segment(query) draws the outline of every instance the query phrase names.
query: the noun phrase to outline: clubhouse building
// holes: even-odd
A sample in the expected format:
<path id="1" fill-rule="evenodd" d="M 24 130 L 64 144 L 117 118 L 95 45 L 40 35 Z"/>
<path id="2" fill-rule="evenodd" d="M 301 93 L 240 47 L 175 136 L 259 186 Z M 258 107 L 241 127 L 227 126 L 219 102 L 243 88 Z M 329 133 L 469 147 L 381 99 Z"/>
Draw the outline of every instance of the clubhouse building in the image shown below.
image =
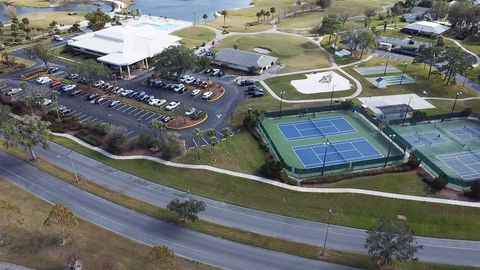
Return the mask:
<path id="1" fill-rule="evenodd" d="M 142 16 L 128 21 L 123 25 L 110 27 L 94 32 L 84 34 L 73 38 L 67 41 L 67 46 L 73 51 L 77 53 L 87 54 L 94 57 L 100 62 L 119 72 L 122 78 L 131 78 L 132 70 L 141 69 L 148 69 L 152 58 L 160 53 L 166 48 L 173 45 L 179 45 L 181 38 L 170 34 L 177 30 L 190 26 L 192 23 L 170 19 L 148 16 Z"/>

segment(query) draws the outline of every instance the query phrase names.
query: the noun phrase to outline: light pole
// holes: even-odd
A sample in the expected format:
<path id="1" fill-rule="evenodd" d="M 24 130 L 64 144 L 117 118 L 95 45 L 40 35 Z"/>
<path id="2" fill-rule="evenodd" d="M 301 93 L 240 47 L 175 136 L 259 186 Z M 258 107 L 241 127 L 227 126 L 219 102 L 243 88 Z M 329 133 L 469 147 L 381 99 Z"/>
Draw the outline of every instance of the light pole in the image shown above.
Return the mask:
<path id="1" fill-rule="evenodd" d="M 325 148 L 324 152 L 323 163 L 321 172 L 321 176 L 325 175 L 324 174 L 324 172 L 326 161 L 327 150 L 330 143 L 329 144 L 328 140 L 327 138 L 327 142 L 323 143 L 323 145 Z"/>
<path id="2" fill-rule="evenodd" d="M 406 62 L 404 65 L 403 73 L 402 71 L 401 79 L 399 85 L 403 85 L 402 84 L 406 70 L 407 64 Z"/>
<path id="3" fill-rule="evenodd" d="M 328 238 L 328 234 L 330 229 L 331 221 L 332 209 L 329 209 L 329 214 L 328 219 L 327 228 L 324 240 L 323 248 L 321 254 L 319 255 L 323 257 L 327 254 L 325 252 L 327 240 Z"/>
<path id="4" fill-rule="evenodd" d="M 390 56 L 390 49 L 388 52 L 387 58 L 386 61 L 387 59 L 386 65 L 384 71 L 384 75 L 383 73 L 384 77 L 386 75 L 389 62 Z"/>
<path id="5" fill-rule="evenodd" d="M 384 167 L 386 167 L 388 162 L 388 161 L 391 151 L 393 144 L 393 140 L 395 139 L 396 135 L 394 134 L 390 135 L 389 134 L 390 140 L 390 145 L 388 150 L 387 157 L 386 156 Z"/>
<path id="6" fill-rule="evenodd" d="M 410 96 L 409 101 L 406 108 L 405 115 L 403 119 L 402 126 L 406 125 L 405 124 L 406 119 L 408 115 L 408 112 L 409 110 L 412 97 L 411 98 Z"/>
<path id="7" fill-rule="evenodd" d="M 458 97 L 463 94 L 461 93 L 463 92 L 457 92 L 455 98 L 452 108 L 451 113 L 451 115 L 450 119 L 452 117 L 457 101 Z"/>
<path id="8" fill-rule="evenodd" d="M 65 154 L 61 154 L 57 155 L 57 158 L 60 158 L 62 156 L 69 156 L 69 157 L 73 171 L 75 176 L 76 182 L 77 184 L 79 181 L 79 180 L 77 172 L 75 167 L 74 164 L 73 160 L 72 155 L 73 150 L 70 150 L 69 152 Z"/>
<path id="9" fill-rule="evenodd" d="M 330 103 L 329 110 L 330 111 L 332 110 L 333 98 L 334 91 L 336 87 L 335 83 L 334 85 L 333 83 L 332 88 L 330 99 Z"/>
<path id="10" fill-rule="evenodd" d="M 280 119 L 282 116 L 282 107 L 283 99 L 283 95 L 285 92 L 286 91 L 282 91 L 281 93 L 280 91 L 280 109 L 279 107 L 280 111 Z"/>

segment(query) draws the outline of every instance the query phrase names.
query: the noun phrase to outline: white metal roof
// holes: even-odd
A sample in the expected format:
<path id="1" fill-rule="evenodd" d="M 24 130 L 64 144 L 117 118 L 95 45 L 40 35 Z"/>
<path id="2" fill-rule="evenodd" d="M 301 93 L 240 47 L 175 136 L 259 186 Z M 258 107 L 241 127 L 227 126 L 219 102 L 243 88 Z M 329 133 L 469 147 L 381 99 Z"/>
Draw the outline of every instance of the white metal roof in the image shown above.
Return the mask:
<path id="1" fill-rule="evenodd" d="M 178 45 L 181 38 L 168 34 L 174 30 L 182 28 L 189 25 L 184 22 L 177 21 L 173 22 L 168 22 L 168 28 L 162 29 L 162 26 L 167 22 L 150 20 L 144 22 L 138 20 L 122 26 L 115 26 L 95 32 L 89 33 L 73 38 L 67 45 L 90 51 L 95 52 L 104 56 L 98 58 L 99 61 L 115 65 L 128 65 L 156 55 L 160 53 L 166 48 L 172 45 Z"/>
<path id="2" fill-rule="evenodd" d="M 403 28 L 405 29 L 426 33 L 430 33 L 441 34 L 450 29 L 450 27 L 438 23 L 426 21 L 420 21 L 408 25 Z"/>

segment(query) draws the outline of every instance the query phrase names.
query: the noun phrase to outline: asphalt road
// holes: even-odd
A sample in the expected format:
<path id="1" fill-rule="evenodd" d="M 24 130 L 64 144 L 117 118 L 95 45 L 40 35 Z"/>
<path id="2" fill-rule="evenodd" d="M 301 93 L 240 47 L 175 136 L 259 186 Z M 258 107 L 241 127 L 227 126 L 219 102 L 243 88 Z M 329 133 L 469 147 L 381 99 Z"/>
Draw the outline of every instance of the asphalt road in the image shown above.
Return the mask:
<path id="1" fill-rule="evenodd" d="M 205 201 L 208 205 L 205 213 L 201 214 L 201 218 L 215 223 L 261 234 L 319 246 L 323 244 L 327 226 L 326 224 L 273 214 L 237 206 L 197 196 L 156 184 L 152 182 L 121 171 L 74 152 L 72 156 L 76 168 L 80 175 L 116 191 L 121 192 L 135 198 L 163 207 L 174 198 L 187 199 L 191 197 Z M 420 250 L 417 255 L 422 260 L 442 263 L 468 265 L 480 265 L 480 242 L 431 238 L 425 237 L 417 237 L 418 243 L 424 245 L 424 249 Z M 364 230 L 339 226 L 331 226 L 328 238 L 328 247 L 341 250 L 365 253 L 364 243 L 366 235 Z M 37 149 L 37 153 L 44 158 L 61 167 L 71 171 L 72 169 L 69 159 L 64 155 L 71 150 L 50 142 L 50 150 Z M 279 203 L 283 203 L 282 194 L 278 194 Z"/>
<path id="2" fill-rule="evenodd" d="M 243 269 L 247 270 L 256 269 L 332 269 L 348 270 L 353 268 L 321 262 L 253 247 L 194 232 L 176 225 L 158 220 L 107 201 L 68 184 L 45 173 L 23 161 L 0 151 L 0 177 L 5 179 L 21 187 L 38 197 L 50 203 L 61 203 L 66 205 L 79 217 L 85 220 L 132 239 L 148 245 L 165 245 L 171 248 L 178 255 L 226 269 Z"/>

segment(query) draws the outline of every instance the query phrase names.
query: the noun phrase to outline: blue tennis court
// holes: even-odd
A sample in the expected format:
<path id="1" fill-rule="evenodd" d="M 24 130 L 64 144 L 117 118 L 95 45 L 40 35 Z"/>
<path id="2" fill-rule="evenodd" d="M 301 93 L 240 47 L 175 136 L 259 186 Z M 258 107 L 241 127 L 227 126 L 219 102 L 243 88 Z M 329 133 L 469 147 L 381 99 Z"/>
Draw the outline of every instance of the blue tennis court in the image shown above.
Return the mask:
<path id="1" fill-rule="evenodd" d="M 456 136 L 461 139 L 476 139 L 480 138 L 480 128 L 474 128 L 464 127 L 466 128 L 457 129 L 449 131 L 452 133 Z"/>
<path id="2" fill-rule="evenodd" d="M 323 137 L 323 136 L 357 132 L 357 131 L 345 118 L 341 117 L 334 117 L 336 118 L 331 118 L 315 119 L 292 122 L 280 124 L 277 125 L 280 130 L 288 142 L 289 141 L 311 138 L 316 137 Z"/>
<path id="3" fill-rule="evenodd" d="M 407 141 L 413 146 L 423 146 L 435 144 L 446 142 L 446 141 L 439 133 L 435 133 L 431 132 L 433 133 L 419 133 L 411 135 L 403 136 L 403 138 Z"/>
<path id="4" fill-rule="evenodd" d="M 373 159 L 376 158 L 381 158 L 384 156 L 378 152 L 377 149 L 364 138 L 360 138 L 358 139 L 343 141 L 339 141 L 327 144 L 320 144 L 305 146 L 293 147 L 294 151 L 303 164 L 305 168 L 322 167 L 324 162 L 323 158 L 325 157 L 325 166 L 348 163 L 356 161 Z"/>
<path id="5" fill-rule="evenodd" d="M 480 151 L 476 151 L 472 152 L 464 152 L 442 155 L 436 157 L 441 161 L 463 179 L 466 180 L 471 180 L 480 179 Z"/>

